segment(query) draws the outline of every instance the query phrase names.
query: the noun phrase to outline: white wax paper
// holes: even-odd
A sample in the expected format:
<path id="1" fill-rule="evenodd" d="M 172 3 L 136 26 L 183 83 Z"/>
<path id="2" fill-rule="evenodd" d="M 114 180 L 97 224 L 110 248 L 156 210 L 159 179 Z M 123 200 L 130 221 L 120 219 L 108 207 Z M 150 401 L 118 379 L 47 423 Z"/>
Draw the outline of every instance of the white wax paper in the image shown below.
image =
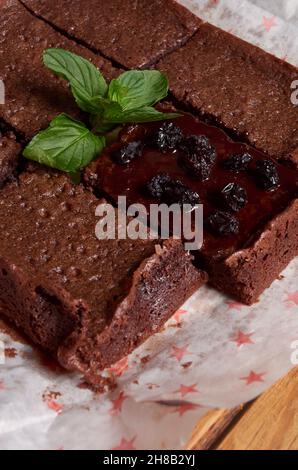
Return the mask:
<path id="1" fill-rule="evenodd" d="M 99 395 L 86 388 L 81 376 L 63 371 L 47 358 L 0 325 L 0 339 L 5 352 L 5 359 L 0 348 L 0 449 L 178 449 L 184 447 L 195 423 L 211 407 L 232 407 L 252 399 L 269 387 L 292 367 L 295 357 L 294 342 L 298 340 L 298 260 L 296 259 L 263 295 L 259 303 L 251 307 L 240 305 L 208 287 L 201 288 L 170 320 L 163 331 L 151 338 L 127 358 L 105 373 L 115 379 L 117 386 L 115 390 Z M 180 0 L 183 4 L 205 19 L 297 65 L 298 38 L 296 34 L 298 21 L 298 0 Z"/>

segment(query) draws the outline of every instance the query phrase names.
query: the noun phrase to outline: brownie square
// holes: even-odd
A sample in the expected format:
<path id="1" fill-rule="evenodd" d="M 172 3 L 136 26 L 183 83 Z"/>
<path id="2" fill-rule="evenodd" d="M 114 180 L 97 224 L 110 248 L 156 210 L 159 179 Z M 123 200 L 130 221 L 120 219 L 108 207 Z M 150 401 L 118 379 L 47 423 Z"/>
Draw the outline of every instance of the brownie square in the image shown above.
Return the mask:
<path id="1" fill-rule="evenodd" d="M 148 67 L 165 54 L 185 43 L 196 30 L 201 22 L 197 17 L 173 0 L 142 0 L 134 1 L 112 0 L 91 0 L 84 2 L 77 0 L 25 0 L 22 2 L 36 14 L 80 41 L 126 68 Z"/>
<path id="2" fill-rule="evenodd" d="M 57 357 L 61 364 L 66 368 L 83 372 L 91 382 L 95 382 L 100 371 L 123 357 L 150 335 L 159 330 L 164 323 L 175 311 L 207 278 L 204 272 L 199 273 L 193 265 L 191 256 L 185 252 L 180 241 L 171 239 L 164 242 L 158 240 L 104 239 L 99 240 L 95 235 L 95 228 L 100 219 L 94 212 L 100 201 L 80 185 L 73 185 L 65 175 L 33 166 L 34 170 L 22 173 L 19 180 L 6 185 L 0 192 L 0 311 L 22 329 L 34 342 Z"/>
<path id="3" fill-rule="evenodd" d="M 113 68 L 110 63 L 99 55 L 93 53 L 62 36 L 44 22 L 36 18 L 27 11 L 25 7 L 16 0 L 5 0 L 1 5 L 0 26 L 1 32 L 0 55 L 0 79 L 4 81 L 5 87 L 5 104 L 0 106 L 0 116 L 27 139 L 31 138 L 41 129 L 47 127 L 48 123 L 59 113 L 64 112 L 81 119 L 81 113 L 74 100 L 65 81 L 54 76 L 42 63 L 42 54 L 45 49 L 51 47 L 59 47 L 64 48 L 91 60 L 109 80 L 117 75 L 118 71 Z"/>
<path id="4" fill-rule="evenodd" d="M 108 195 L 116 204 L 118 196 L 126 195 L 128 204 L 143 203 L 148 211 L 151 203 L 187 203 L 188 200 L 203 204 L 204 216 L 204 239 L 202 248 L 193 252 L 198 267 L 207 271 L 212 285 L 248 305 L 256 302 L 261 294 L 278 276 L 287 265 L 298 253 L 298 224 L 297 211 L 298 171 L 278 162 L 247 144 L 232 140 L 223 130 L 200 120 L 187 113 L 171 122 L 155 123 L 126 127 L 122 131 L 117 142 L 106 148 L 102 155 L 85 170 L 85 181 L 91 188 Z M 132 143 L 139 143 L 140 152 L 133 153 L 128 146 Z M 124 156 L 127 147 L 129 152 L 129 160 Z M 177 137 L 177 143 L 172 145 Z"/>
<path id="5" fill-rule="evenodd" d="M 205 117 L 209 117 L 249 143 L 272 156 L 283 157 L 291 156 L 292 160 L 298 161 L 298 107 L 291 102 L 291 83 L 298 78 L 298 72 L 297 68 L 236 37 L 209 24 L 203 24 L 195 35 L 181 48 L 161 60 L 156 67 L 166 73 L 169 79 L 171 91 L 175 98 Z"/>

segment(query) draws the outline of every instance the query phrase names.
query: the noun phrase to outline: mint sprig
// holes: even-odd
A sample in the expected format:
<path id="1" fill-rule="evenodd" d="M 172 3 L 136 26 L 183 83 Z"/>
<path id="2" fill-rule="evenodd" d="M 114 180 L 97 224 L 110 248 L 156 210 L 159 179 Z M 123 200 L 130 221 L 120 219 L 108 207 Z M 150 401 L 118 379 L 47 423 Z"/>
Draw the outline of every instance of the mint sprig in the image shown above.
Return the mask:
<path id="1" fill-rule="evenodd" d="M 164 74 L 155 70 L 135 70 L 124 72 L 108 84 L 98 69 L 89 61 L 75 54 L 61 48 L 51 48 L 44 51 L 43 58 L 44 65 L 56 74 L 69 82 L 70 88 L 78 106 L 84 111 L 90 114 L 91 131 L 83 124 L 64 114 L 57 116 L 50 124 L 48 128 L 36 135 L 24 150 L 23 155 L 27 158 L 60 170 L 72 173 L 76 173 L 89 164 L 91 160 L 100 154 L 105 145 L 104 134 L 122 123 L 141 123 L 175 118 L 180 115 L 176 113 L 166 113 L 156 110 L 153 106 L 168 95 L 168 80 Z"/>

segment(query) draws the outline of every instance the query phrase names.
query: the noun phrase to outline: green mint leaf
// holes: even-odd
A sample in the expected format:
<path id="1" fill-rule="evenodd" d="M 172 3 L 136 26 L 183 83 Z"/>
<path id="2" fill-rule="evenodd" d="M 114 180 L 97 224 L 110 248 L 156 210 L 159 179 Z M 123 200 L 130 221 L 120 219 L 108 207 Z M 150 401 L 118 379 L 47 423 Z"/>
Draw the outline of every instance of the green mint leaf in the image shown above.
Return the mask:
<path id="1" fill-rule="evenodd" d="M 70 173 L 74 173 L 86 166 L 101 152 L 105 145 L 105 141 L 104 137 L 96 136 L 81 123 L 62 113 L 52 121 L 47 129 L 36 135 L 24 150 L 23 155 L 27 158 L 56 169 L 62 170 Z"/>
<path id="2" fill-rule="evenodd" d="M 51 48 L 45 50 L 43 54 L 43 61 L 45 65 L 57 75 L 60 76 L 69 81 L 71 90 L 78 105 L 81 109 L 89 113 L 95 114 L 101 111 L 101 101 L 107 93 L 108 87 L 106 82 L 103 76 L 95 66 L 89 61 L 80 56 L 60 48 Z"/>
<path id="3" fill-rule="evenodd" d="M 122 107 L 123 111 L 131 110 L 153 105 L 168 95 L 168 81 L 166 75 L 156 70 L 147 70 L 141 71 L 137 70 L 133 70 L 122 73 L 118 78 L 111 81 L 109 86 L 108 95 L 109 100 L 116 102 Z"/>
<path id="4" fill-rule="evenodd" d="M 152 107 L 143 107 L 139 109 L 129 110 L 124 111 L 118 106 L 113 106 L 106 108 L 103 117 L 103 121 L 105 122 L 117 124 L 124 123 L 139 123 L 146 122 L 157 121 L 176 118 L 180 116 L 178 113 L 164 113 L 159 111 Z"/>

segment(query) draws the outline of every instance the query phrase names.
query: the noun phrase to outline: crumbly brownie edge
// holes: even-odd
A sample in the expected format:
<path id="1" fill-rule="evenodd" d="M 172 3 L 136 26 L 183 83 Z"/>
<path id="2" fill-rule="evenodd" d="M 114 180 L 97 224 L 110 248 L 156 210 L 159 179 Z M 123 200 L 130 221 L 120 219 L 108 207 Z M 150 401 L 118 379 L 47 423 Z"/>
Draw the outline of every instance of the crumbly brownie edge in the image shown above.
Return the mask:
<path id="1" fill-rule="evenodd" d="M 244 303 L 250 305 L 258 301 L 259 297 L 267 287 L 271 285 L 273 281 L 277 279 L 283 270 L 293 258 L 298 255 L 298 199 L 295 199 L 285 210 L 268 223 L 263 232 L 252 246 L 237 252 L 229 257 L 225 260 L 216 262 L 210 265 L 207 270 L 210 277 L 211 284 L 218 289 L 234 297 Z"/>
<path id="2" fill-rule="evenodd" d="M 19 159 L 19 155 L 21 151 L 21 146 L 16 140 L 15 136 L 10 131 L 8 134 L 1 136 L 1 130 L 0 132 L 0 190 L 4 185 L 5 183 L 13 178 L 15 174 Z"/>
<path id="3" fill-rule="evenodd" d="M 156 253 L 142 262 L 138 269 L 134 273 L 132 283 L 128 294 L 117 307 L 111 322 L 99 336 L 95 334 L 90 337 L 88 328 L 83 325 L 88 323 L 88 318 L 82 317 L 82 323 L 63 343 L 58 350 L 58 360 L 67 369 L 79 370 L 87 377 L 88 381 L 95 384 L 100 381 L 100 371 L 116 362 L 128 354 L 150 336 L 160 330 L 164 324 L 192 293 L 207 281 L 207 276 L 204 272 L 196 270 L 192 263 L 192 257 L 185 251 L 180 241 L 171 239 L 165 241 L 162 246 L 157 246 Z"/>
<path id="4" fill-rule="evenodd" d="M 18 327 L 36 344 L 42 347 L 45 351 L 55 354 L 61 342 L 74 328 L 78 321 L 81 308 L 83 308 L 79 301 L 71 299 L 66 291 L 56 290 L 54 286 L 50 288 L 45 286 L 40 279 L 38 284 L 35 279 L 30 278 L 20 267 L 15 264 L 11 264 L 6 258 L 0 257 L 0 286 L 1 290 L 0 303 L 0 314 L 7 318 Z"/>

